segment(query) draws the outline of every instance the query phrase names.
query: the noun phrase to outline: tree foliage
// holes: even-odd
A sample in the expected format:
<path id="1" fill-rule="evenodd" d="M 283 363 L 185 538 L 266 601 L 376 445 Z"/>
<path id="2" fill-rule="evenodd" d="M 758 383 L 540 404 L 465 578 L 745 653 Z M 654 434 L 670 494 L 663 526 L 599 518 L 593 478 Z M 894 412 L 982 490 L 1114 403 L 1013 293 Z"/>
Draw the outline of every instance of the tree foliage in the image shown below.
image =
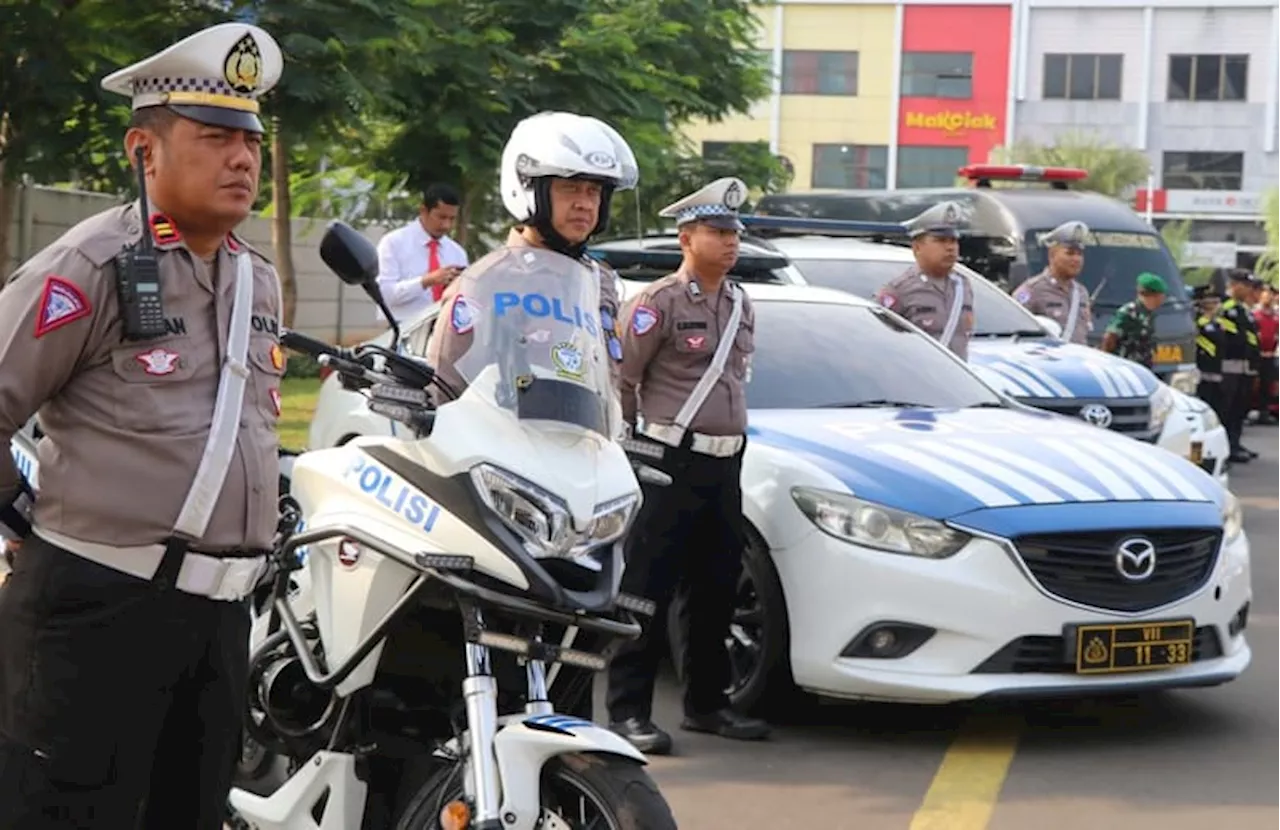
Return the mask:
<path id="1" fill-rule="evenodd" d="M 1128 198 L 1136 187 L 1140 187 L 1147 181 L 1151 168 L 1151 161 L 1142 151 L 1106 141 L 1093 134 L 1081 132 L 1073 132 L 1060 137 L 1052 144 L 1041 144 L 1023 141 L 992 149 L 990 159 L 993 163 L 1075 167 L 1087 170 L 1090 176 L 1084 181 L 1072 184 L 1073 189 L 1096 192 L 1115 198 Z M 1006 183 L 992 183 L 998 186 Z"/>
<path id="2" fill-rule="evenodd" d="M 1266 248 L 1255 264 L 1255 273 L 1266 282 L 1273 286 L 1280 286 L 1280 189 L 1274 187 L 1265 192 L 1262 209 L 1263 221 L 1267 238 Z"/>

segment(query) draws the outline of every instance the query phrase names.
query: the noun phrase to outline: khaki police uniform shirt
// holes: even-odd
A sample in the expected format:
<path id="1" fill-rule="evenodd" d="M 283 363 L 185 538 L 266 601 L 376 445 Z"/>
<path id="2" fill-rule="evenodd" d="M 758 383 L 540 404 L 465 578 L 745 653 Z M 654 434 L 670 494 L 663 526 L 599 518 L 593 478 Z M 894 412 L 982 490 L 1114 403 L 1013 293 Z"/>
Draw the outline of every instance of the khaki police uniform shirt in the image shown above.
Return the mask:
<path id="1" fill-rule="evenodd" d="M 1059 323 L 1063 328 L 1063 337 L 1072 343 L 1087 344 L 1088 334 L 1092 329 L 1093 315 L 1088 291 L 1074 279 L 1058 280 L 1046 270 L 1028 280 L 1015 291 L 1014 298 L 1033 314 L 1047 316 Z M 1079 296 L 1079 305 L 1074 330 L 1069 332 L 1065 330 L 1072 301 L 1072 291 Z"/>
<path id="2" fill-rule="evenodd" d="M 150 224 L 157 251 L 167 333 L 153 340 L 123 341 L 113 257 L 146 232 L 134 204 L 111 209 L 83 221 L 18 269 L 0 293 L 0 442 L 6 444 L 35 411 L 45 436 L 38 444 L 39 488 L 32 519 L 35 527 L 83 541 L 114 546 L 150 545 L 169 538 L 199 465 L 210 430 L 227 342 L 237 271 L 235 252 L 249 249 L 240 238 L 228 237 L 210 266 L 188 252 L 172 225 L 160 216 Z M 285 356 L 279 349 L 280 287 L 274 267 L 251 249 L 254 285 L 248 360 L 250 368 L 233 459 L 205 534 L 193 547 L 206 552 L 270 547 L 278 520 L 278 439 L 275 431 Z M 9 501 L 17 491 L 18 474 L 10 453 L 0 455 L 0 503 Z"/>
<path id="3" fill-rule="evenodd" d="M 462 282 L 461 276 L 448 285 L 442 296 L 440 310 L 430 330 L 425 348 L 420 345 L 411 349 L 412 353 L 425 354 L 428 363 L 444 381 L 460 394 L 468 386 L 454 366 L 456 361 L 462 358 L 470 347 L 473 337 L 470 331 L 458 332 L 451 324 L 454 303 L 461 290 Z M 615 274 L 601 265 L 599 282 L 601 323 L 601 330 L 610 359 L 611 376 L 617 380 L 617 362 L 621 355 L 617 321 L 619 305 Z M 504 259 L 517 255 L 522 248 L 533 246 L 516 228 L 509 232 L 505 247 L 492 252 L 471 265 L 466 271 L 479 275 L 500 265 Z"/>
<path id="4" fill-rule="evenodd" d="M 620 384 L 624 419 L 635 426 L 638 409 L 648 424 L 672 424 L 710 364 L 732 312 L 733 303 L 730 280 L 724 280 L 715 296 L 704 293 L 690 272 L 682 270 L 651 284 L 624 304 L 622 334 L 623 355 Z M 750 359 L 754 349 L 754 310 L 744 291 L 741 322 L 724 371 L 687 427 L 692 432 L 714 435 L 744 435 L 747 426 L 746 385 Z"/>
<path id="5" fill-rule="evenodd" d="M 956 284 L 952 276 L 958 277 L 963 290 L 962 313 L 950 342 L 944 344 L 962 359 L 966 360 L 969 338 L 973 328 L 973 292 L 970 277 L 956 271 L 942 279 L 926 276 L 914 264 L 904 273 L 881 288 L 875 298 L 880 304 L 894 311 L 938 340 L 943 335 L 956 297 Z"/>

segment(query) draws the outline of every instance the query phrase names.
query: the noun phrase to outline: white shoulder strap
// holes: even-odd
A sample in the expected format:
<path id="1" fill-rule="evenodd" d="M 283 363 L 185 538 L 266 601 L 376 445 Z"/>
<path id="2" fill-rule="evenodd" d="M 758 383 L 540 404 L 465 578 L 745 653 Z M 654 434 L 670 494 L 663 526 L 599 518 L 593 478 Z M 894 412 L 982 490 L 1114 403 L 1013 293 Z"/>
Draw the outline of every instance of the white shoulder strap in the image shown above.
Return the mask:
<path id="1" fill-rule="evenodd" d="M 735 284 L 731 286 L 733 293 L 733 308 L 725 330 L 721 334 L 719 344 L 710 364 L 696 385 L 691 394 L 675 417 L 675 423 L 680 429 L 682 433 L 702 406 L 722 374 L 741 323 L 743 290 Z"/>
<path id="2" fill-rule="evenodd" d="M 1080 299 L 1083 287 L 1073 280 L 1071 284 L 1071 297 L 1068 314 L 1063 330 L 1063 338 L 1069 342 L 1073 339 L 1081 304 Z"/>
<path id="3" fill-rule="evenodd" d="M 940 339 L 941 344 L 948 349 L 955 334 L 961 318 L 965 298 L 964 283 L 961 277 L 953 271 L 949 276 L 954 288 L 954 296 L 945 327 Z"/>
<path id="4" fill-rule="evenodd" d="M 223 486 L 232 458 L 241 419 L 245 386 L 250 373 L 247 363 L 251 311 L 253 299 L 253 272 L 251 259 L 246 251 L 237 255 L 237 279 L 229 330 L 227 354 L 223 364 L 209 436 L 195 478 L 181 510 L 174 528 L 175 535 L 198 540 L 206 529 Z"/>

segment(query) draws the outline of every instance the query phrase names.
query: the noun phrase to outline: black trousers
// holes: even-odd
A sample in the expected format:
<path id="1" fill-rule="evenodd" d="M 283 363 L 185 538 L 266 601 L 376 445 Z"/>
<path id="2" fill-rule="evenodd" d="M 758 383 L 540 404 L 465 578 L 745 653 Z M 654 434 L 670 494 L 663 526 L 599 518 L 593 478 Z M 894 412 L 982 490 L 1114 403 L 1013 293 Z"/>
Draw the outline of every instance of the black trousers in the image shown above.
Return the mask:
<path id="1" fill-rule="evenodd" d="M 708 714 L 728 706 L 726 691 L 731 679 L 726 643 L 745 543 L 740 479 L 742 454 L 727 458 L 717 458 L 681 449 L 668 449 L 663 462 L 648 462 L 668 473 L 675 480 L 668 487 L 642 483 L 645 502 L 630 540 L 622 590 L 654 601 L 658 610 L 638 640 L 624 643 L 611 661 L 608 676 L 607 704 L 611 721 L 650 717 L 658 664 L 668 647 L 666 624 L 670 602 L 679 594 L 684 647 L 678 657 L 685 684 L 683 704 L 686 715 Z"/>
<path id="2" fill-rule="evenodd" d="M 96 564 L 31 536 L 16 555 L 13 570 L 0 591 L 0 827 L 4 830 L 188 830 L 221 830 L 227 798 L 240 749 L 247 680 L 249 617 L 245 603 L 210 600 L 175 590 L 164 591 L 134 577 Z"/>
<path id="3" fill-rule="evenodd" d="M 1196 392 L 1197 396 L 1208 405 L 1225 425 L 1227 416 L 1227 410 L 1222 390 L 1222 382 L 1216 381 L 1202 381 L 1198 384 Z"/>
<path id="4" fill-rule="evenodd" d="M 1274 357 L 1263 357 L 1260 372 L 1260 388 L 1258 397 L 1260 409 L 1260 420 L 1266 420 L 1272 417 L 1270 413 L 1270 407 L 1276 401 L 1276 397 L 1271 390 L 1277 379 L 1277 367 Z"/>
<path id="5" fill-rule="evenodd" d="M 1228 437 L 1231 452 L 1240 451 L 1243 428 L 1252 400 L 1252 389 L 1255 376 L 1239 374 L 1223 374 L 1222 393 L 1226 415 L 1221 418 Z"/>

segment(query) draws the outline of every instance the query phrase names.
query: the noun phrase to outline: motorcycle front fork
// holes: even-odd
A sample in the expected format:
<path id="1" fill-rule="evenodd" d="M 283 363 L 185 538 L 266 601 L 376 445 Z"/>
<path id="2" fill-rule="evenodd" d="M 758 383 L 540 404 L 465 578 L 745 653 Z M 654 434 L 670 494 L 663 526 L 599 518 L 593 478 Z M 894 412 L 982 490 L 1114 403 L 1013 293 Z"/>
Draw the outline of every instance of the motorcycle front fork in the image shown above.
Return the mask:
<path id="1" fill-rule="evenodd" d="M 467 675 L 462 684 L 469 735 L 470 750 L 471 790 L 474 800 L 473 826 L 484 827 L 491 821 L 497 827 L 501 817 L 501 788 L 494 747 L 498 716 L 498 689 L 496 679 L 492 676 L 489 647 L 468 643 L 465 654 Z M 528 715 L 551 714 L 554 710 L 548 698 L 546 666 L 541 660 L 527 660 L 526 665 L 527 694 L 525 710 Z"/>

